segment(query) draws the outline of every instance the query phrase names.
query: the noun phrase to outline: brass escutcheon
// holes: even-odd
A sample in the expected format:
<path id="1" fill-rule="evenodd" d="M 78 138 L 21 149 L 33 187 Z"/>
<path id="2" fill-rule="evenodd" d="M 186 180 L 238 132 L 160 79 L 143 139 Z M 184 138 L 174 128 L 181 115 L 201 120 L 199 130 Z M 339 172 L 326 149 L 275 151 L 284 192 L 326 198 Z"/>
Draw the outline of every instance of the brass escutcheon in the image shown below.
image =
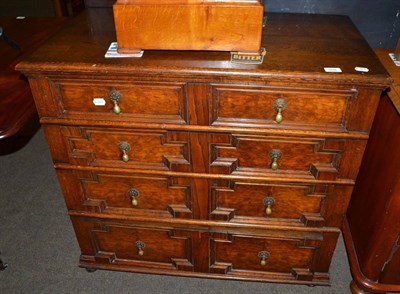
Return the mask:
<path id="1" fill-rule="evenodd" d="M 282 157 L 282 153 L 281 151 L 277 149 L 274 149 L 269 152 L 269 156 L 273 161 L 271 165 L 271 169 L 273 170 L 277 170 L 279 166 L 277 161 Z"/>
<path id="2" fill-rule="evenodd" d="M 121 103 L 122 97 L 121 93 L 115 90 L 111 90 L 109 93 L 109 95 L 110 99 L 113 104 L 113 112 L 116 114 L 120 114 L 121 112 L 121 110 L 119 105 L 120 101 Z"/>
<path id="3" fill-rule="evenodd" d="M 128 190 L 128 194 L 130 198 L 131 196 L 131 202 L 133 206 L 137 206 L 138 204 L 138 199 L 140 195 L 140 193 L 137 189 L 133 188 L 131 188 Z"/>
<path id="4" fill-rule="evenodd" d="M 279 98 L 274 101 L 274 107 L 277 113 L 275 119 L 275 120 L 277 123 L 281 123 L 283 121 L 283 117 L 282 112 L 287 106 L 287 104 L 286 100 L 282 98 Z"/>
<path id="5" fill-rule="evenodd" d="M 136 241 L 135 244 L 138 249 L 138 254 L 141 256 L 145 255 L 144 254 L 145 243 L 139 240 L 140 241 Z"/>
<path id="6" fill-rule="evenodd" d="M 266 207 L 267 206 L 265 211 L 266 211 L 267 216 L 268 215 L 272 214 L 272 207 L 275 203 L 275 199 L 274 198 L 269 196 L 270 197 L 266 197 L 263 199 L 263 203 Z"/>
<path id="7" fill-rule="evenodd" d="M 128 144 L 130 143 L 124 142 L 120 142 L 118 145 L 118 146 L 120 150 L 123 154 L 122 155 L 122 161 L 127 162 L 129 161 L 129 157 L 128 153 L 131 149 L 130 145 Z"/>
<path id="8" fill-rule="evenodd" d="M 270 256 L 270 253 L 267 251 L 261 251 L 258 253 L 258 257 L 261 259 L 260 264 L 263 266 L 267 265 L 266 264 L 266 258 L 267 260 Z"/>

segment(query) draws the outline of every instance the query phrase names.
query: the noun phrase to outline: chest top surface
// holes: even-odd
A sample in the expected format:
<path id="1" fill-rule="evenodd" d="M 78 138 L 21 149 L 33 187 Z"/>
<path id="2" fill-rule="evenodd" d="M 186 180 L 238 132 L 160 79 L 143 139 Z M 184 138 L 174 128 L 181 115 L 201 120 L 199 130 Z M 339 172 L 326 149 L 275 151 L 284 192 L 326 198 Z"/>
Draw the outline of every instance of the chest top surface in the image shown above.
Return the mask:
<path id="1" fill-rule="evenodd" d="M 25 61 L 18 65 L 18 69 L 27 73 L 45 72 L 62 74 L 75 72 L 102 75 L 112 72 L 116 74 L 137 74 L 167 78 L 175 76 L 184 76 L 194 81 L 206 76 L 214 78 L 232 76 L 242 79 L 268 79 L 273 78 L 296 79 L 314 81 L 389 85 L 390 77 L 372 50 L 347 16 L 267 13 L 267 24 L 264 28 L 262 46 L 267 50 L 263 65 L 244 65 L 230 62 L 230 52 L 205 51 L 145 51 L 142 58 L 105 58 L 104 55 L 111 42 L 116 41 L 112 10 L 103 8 L 92 8 L 70 21 L 65 28 Z M 341 68 L 341 73 L 326 73 L 324 67 Z M 368 72 L 355 71 L 356 67 L 368 68 Z"/>

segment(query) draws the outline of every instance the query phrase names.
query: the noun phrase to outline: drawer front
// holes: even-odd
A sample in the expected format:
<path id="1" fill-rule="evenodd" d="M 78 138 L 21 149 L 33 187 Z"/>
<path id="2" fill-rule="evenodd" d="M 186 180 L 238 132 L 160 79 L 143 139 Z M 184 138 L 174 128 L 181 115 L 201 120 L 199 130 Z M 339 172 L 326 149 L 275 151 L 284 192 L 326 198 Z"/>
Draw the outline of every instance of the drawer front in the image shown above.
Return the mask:
<path id="1" fill-rule="evenodd" d="M 222 181 L 220 180 L 213 183 L 210 190 L 210 219 L 217 221 L 222 221 L 257 224 L 272 225 L 300 226 L 317 227 L 337 227 L 341 226 L 348 202 L 350 198 L 352 190 L 352 186 L 340 186 L 320 184 L 296 184 L 235 181 Z"/>
<path id="2" fill-rule="evenodd" d="M 212 125 L 234 126 L 295 128 L 303 129 L 341 131 L 347 131 L 348 117 L 351 111 L 352 106 L 352 102 L 356 97 L 356 91 L 313 89 L 285 89 L 270 87 L 254 87 L 214 85 L 212 88 L 210 117 Z M 282 116 L 280 122 L 277 118 L 278 113 Z"/>
<path id="3" fill-rule="evenodd" d="M 74 227 L 82 253 L 81 259 L 85 259 L 98 264 L 113 264 L 137 268 L 149 269 L 154 268 L 171 271 L 178 270 L 193 271 L 192 256 L 192 239 L 188 236 L 180 235 L 181 231 L 165 228 L 157 228 L 142 226 L 129 225 L 125 223 L 109 222 L 104 222 L 93 220 L 72 218 Z"/>
<path id="4" fill-rule="evenodd" d="M 63 191 L 68 209 L 74 211 L 81 211 L 91 213 L 101 213 L 119 217 L 127 216 L 139 219 L 143 217 L 157 219 L 174 218 L 210 220 L 218 222 L 225 222 L 249 224 L 319 227 L 336 227 L 341 226 L 344 213 L 352 191 L 352 186 L 342 185 L 278 183 L 270 182 L 252 182 L 229 180 L 222 180 L 145 175 L 140 175 L 80 170 L 57 169 L 57 175 Z"/>
<path id="5" fill-rule="evenodd" d="M 267 280 L 271 279 L 275 280 L 303 282 L 327 282 L 329 278 L 328 272 L 329 266 L 339 233 L 334 232 L 330 233 L 310 233 L 306 236 L 292 236 L 278 231 L 276 236 L 253 236 L 238 234 L 213 233 L 210 239 L 210 257 L 211 265 L 210 269 L 211 273 L 223 274 L 229 276 L 245 278 L 252 277 Z"/>
<path id="6" fill-rule="evenodd" d="M 100 119 L 126 121 L 185 124 L 188 122 L 187 109 L 186 85 L 183 83 L 141 83 L 119 84 L 115 83 L 108 85 L 105 83 L 98 83 L 82 81 L 78 83 L 70 82 L 62 82 L 53 84 L 54 96 L 60 108 L 60 113 L 67 118 L 82 118 L 96 120 Z"/>
<path id="7" fill-rule="evenodd" d="M 346 144 L 346 140 L 342 139 L 316 138 L 306 138 L 248 135 L 222 134 L 213 134 L 211 137 L 211 161 L 210 170 L 212 173 L 233 174 L 244 174 L 248 175 L 257 174 L 268 174 L 271 176 L 282 176 L 311 177 L 317 179 L 335 180 L 338 174 L 341 161 L 341 155 L 345 150 Z"/>
<path id="8" fill-rule="evenodd" d="M 190 179 L 184 178 L 178 178 L 143 175 L 127 175 L 116 173 L 111 173 L 91 171 L 71 170 L 66 170 L 58 169 L 57 174 L 64 194 L 68 209 L 99 213 L 140 217 L 183 218 L 192 219 L 194 216 L 192 208 L 192 197 L 194 193 Z"/>
<path id="9" fill-rule="evenodd" d="M 282 282 L 292 282 L 308 284 L 327 284 L 329 280 L 328 269 L 340 231 L 322 231 L 318 232 L 294 230 L 281 230 L 274 227 L 254 228 L 251 235 L 244 229 L 235 228 L 219 230 L 218 226 L 209 231 L 194 226 L 182 228 L 175 227 L 172 222 L 168 227 L 158 226 L 148 222 L 131 222 L 72 216 L 72 221 L 81 251 L 81 265 L 86 267 L 143 272 L 178 274 L 186 275 L 188 271 L 198 276 L 232 279 L 243 279 Z"/>
<path id="10" fill-rule="evenodd" d="M 186 171 L 190 169 L 189 150 L 189 134 L 186 132 L 179 132 L 156 130 L 155 131 L 120 129 L 108 129 L 84 127 L 66 127 L 52 128 L 47 127 L 47 137 L 54 135 L 61 136 L 60 140 L 64 141 L 66 149 L 63 156 L 68 155 L 64 160 L 68 161 L 72 164 L 81 165 L 114 167 L 134 169 L 142 169 L 163 170 Z M 59 150 L 55 150 L 51 152 L 56 154 Z M 52 146 L 54 150 L 59 146 Z"/>

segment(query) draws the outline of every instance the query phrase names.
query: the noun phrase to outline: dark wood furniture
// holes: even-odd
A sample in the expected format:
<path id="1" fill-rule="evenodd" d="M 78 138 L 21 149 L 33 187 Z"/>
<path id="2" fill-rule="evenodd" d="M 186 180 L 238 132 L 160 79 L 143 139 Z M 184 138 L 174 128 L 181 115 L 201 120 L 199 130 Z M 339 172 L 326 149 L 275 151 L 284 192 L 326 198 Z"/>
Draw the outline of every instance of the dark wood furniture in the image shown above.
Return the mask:
<path id="1" fill-rule="evenodd" d="M 0 152 L 6 148 L 4 140 L 12 137 L 22 130 L 35 114 L 36 110 L 34 102 L 27 79 L 22 76 L 22 74 L 14 69 L 15 65 L 30 54 L 59 29 L 65 22 L 65 18 L 58 18 L 48 17 L 17 19 L 14 17 L 0 17 L 0 26 L 3 27 L 5 34 L 19 45 L 20 50 L 12 47 L 4 41 L 0 39 L 0 133 Z M 12 144 L 11 140 L 7 145 Z"/>
<path id="2" fill-rule="evenodd" d="M 262 65 L 231 64 L 229 52 L 146 51 L 142 58 L 108 59 L 103 57 L 111 42 L 115 40 L 115 32 L 93 29 L 93 25 L 103 27 L 112 25 L 107 18 L 95 17 L 96 24 L 88 23 L 86 15 L 77 16 L 64 30 L 18 67 L 28 76 L 67 206 L 81 250 L 80 266 L 90 269 L 101 269 L 200 277 L 321 285 L 329 285 L 329 268 L 381 92 L 390 84 L 390 78 L 376 56 L 347 17 L 319 15 L 269 14 L 267 27 L 263 34 L 263 45 L 267 51 L 266 59 Z M 328 73 L 323 70 L 327 66 L 341 67 L 342 73 Z M 368 74 L 355 71 L 356 65 L 369 68 Z M 100 10 L 95 15 L 108 14 L 110 10 Z"/>
<path id="3" fill-rule="evenodd" d="M 84 0 L 52 0 L 53 5 L 54 9 L 55 15 L 59 17 L 64 17 L 75 16 L 85 8 L 85 5 Z"/>
<path id="4" fill-rule="evenodd" d="M 389 92 L 381 99 L 371 131 L 370 137 L 361 166 L 352 197 L 346 216 L 346 220 L 343 230 L 353 278 L 351 289 L 353 293 L 367 293 L 400 292 L 400 148 L 400 67 L 396 67 L 388 54 L 391 50 L 377 49 L 376 51 L 380 59 L 395 80 Z"/>
<path id="5" fill-rule="evenodd" d="M 85 7 L 90 8 L 111 7 L 115 4 L 116 0 L 84 0 Z"/>

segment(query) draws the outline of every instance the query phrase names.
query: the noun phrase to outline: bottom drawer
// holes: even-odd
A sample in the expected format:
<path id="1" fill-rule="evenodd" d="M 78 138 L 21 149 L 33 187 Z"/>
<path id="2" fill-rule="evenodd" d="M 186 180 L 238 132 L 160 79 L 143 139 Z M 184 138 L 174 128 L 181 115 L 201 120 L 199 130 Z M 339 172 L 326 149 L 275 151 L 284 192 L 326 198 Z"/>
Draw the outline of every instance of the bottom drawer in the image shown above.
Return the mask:
<path id="1" fill-rule="evenodd" d="M 80 265 L 84 267 L 137 272 L 246 280 L 308 284 L 328 284 L 329 280 L 328 270 L 340 231 L 318 231 L 288 230 L 272 228 L 252 228 L 250 235 L 247 230 L 243 229 L 209 225 L 202 227 L 202 223 L 197 227 L 184 227 L 178 224 L 171 226 L 156 226 L 149 223 L 131 222 L 72 216 L 72 220 L 82 253 Z"/>

